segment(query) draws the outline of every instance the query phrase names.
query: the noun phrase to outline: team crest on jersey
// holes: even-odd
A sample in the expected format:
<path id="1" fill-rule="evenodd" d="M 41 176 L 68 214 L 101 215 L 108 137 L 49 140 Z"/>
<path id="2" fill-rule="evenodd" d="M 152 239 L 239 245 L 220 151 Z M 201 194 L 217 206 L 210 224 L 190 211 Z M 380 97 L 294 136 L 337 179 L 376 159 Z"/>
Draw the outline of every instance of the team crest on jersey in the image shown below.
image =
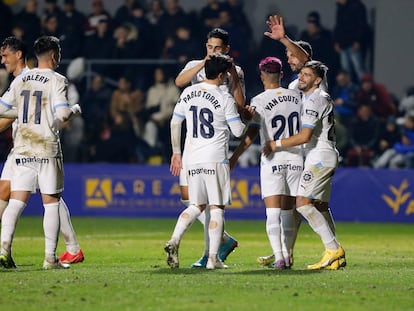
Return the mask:
<path id="1" fill-rule="evenodd" d="M 312 117 L 318 118 L 318 114 L 319 116 L 318 112 L 310 109 L 306 109 L 305 112 L 306 115 L 314 116 Z"/>
<path id="2" fill-rule="evenodd" d="M 302 179 L 304 183 L 311 183 L 314 177 L 313 173 L 310 171 L 304 171 L 302 175 Z"/>

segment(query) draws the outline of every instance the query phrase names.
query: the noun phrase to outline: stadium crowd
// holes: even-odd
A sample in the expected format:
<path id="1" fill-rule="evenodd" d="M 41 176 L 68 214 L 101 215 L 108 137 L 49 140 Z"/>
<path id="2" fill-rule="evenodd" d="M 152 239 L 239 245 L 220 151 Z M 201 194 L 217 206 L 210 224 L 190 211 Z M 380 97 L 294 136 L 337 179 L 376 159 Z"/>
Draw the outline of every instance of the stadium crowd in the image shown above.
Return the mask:
<path id="1" fill-rule="evenodd" d="M 176 0 L 125 0 L 112 15 L 105 7 L 105 0 L 92 0 L 90 12 L 78 11 L 75 0 L 66 0 L 60 5 L 57 0 L 45 0 L 43 11 L 39 12 L 37 0 L 26 0 L 24 7 L 16 14 L 0 0 L 0 41 L 12 35 L 24 40 L 30 48 L 28 64 L 34 67 L 33 41 L 41 35 L 53 35 L 60 39 L 64 64 L 57 70 L 70 78 L 69 98 L 72 104 L 80 103 L 83 111 L 82 115 L 72 120 L 62 131 L 61 136 L 66 162 L 157 163 L 168 163 L 170 159 L 170 119 L 181 90 L 174 84 L 174 78 L 189 60 L 205 57 L 205 35 L 212 29 L 218 27 L 230 32 L 230 55 L 244 70 L 246 82 L 246 103 L 262 90 L 257 67 L 258 61 L 266 56 L 276 56 L 283 61 L 283 86 L 287 86 L 293 76 L 286 59 L 284 45 L 264 36 L 260 42 L 255 42 L 252 33 L 252 26 L 246 16 L 242 0 L 206 0 L 200 11 L 189 12 Z M 300 32 L 287 29 L 290 38 L 309 42 L 313 50 L 313 59 L 324 62 L 329 68 L 328 74 L 329 92 L 335 104 L 337 144 L 343 166 L 390 167 L 414 167 L 414 87 L 409 88 L 402 99 L 390 94 L 385 86 L 375 81 L 367 66 L 372 50 L 373 35 L 367 19 L 366 8 L 361 0 L 337 0 L 336 23 L 334 29 L 324 27 L 318 11 L 308 12 L 306 29 Z M 70 74 L 71 61 L 78 59 L 100 61 L 92 66 L 92 72 L 75 75 Z M 11 147 L 11 130 L 0 135 L 0 161 L 5 159 Z M 9 78 L 0 68 L 0 93 L 9 85 Z M 129 60 L 153 60 L 147 64 L 128 63 Z M 254 158 L 259 159 L 260 148 L 251 148 Z M 242 165 L 256 165 L 256 161 L 245 161 Z M 172 62 L 157 63 L 156 60 L 168 60 Z M 106 60 L 118 60 L 118 64 Z M 397 154 L 399 161 L 393 161 Z"/>

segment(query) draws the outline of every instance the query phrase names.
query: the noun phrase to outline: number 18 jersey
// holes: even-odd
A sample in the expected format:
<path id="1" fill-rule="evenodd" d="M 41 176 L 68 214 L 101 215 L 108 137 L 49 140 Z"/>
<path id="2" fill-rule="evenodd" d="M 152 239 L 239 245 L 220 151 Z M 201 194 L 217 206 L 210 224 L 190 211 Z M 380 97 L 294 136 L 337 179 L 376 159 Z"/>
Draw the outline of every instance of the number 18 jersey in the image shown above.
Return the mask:
<path id="1" fill-rule="evenodd" d="M 234 136 L 239 136 L 243 133 L 244 126 L 237 111 L 237 107 L 234 98 L 228 93 L 222 90 L 217 86 L 203 82 L 187 87 L 182 93 L 175 107 L 172 122 L 177 122 L 185 119 L 187 128 L 185 148 L 185 165 L 201 163 L 228 163 L 228 154 L 229 126 Z"/>

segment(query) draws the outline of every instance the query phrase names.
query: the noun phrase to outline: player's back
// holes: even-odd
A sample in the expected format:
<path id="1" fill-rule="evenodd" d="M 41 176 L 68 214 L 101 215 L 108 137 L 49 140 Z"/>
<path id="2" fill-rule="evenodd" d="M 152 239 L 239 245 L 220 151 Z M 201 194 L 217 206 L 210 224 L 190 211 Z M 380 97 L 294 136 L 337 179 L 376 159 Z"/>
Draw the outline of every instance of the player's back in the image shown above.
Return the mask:
<path id="1" fill-rule="evenodd" d="M 59 122 L 55 116 L 56 106 L 60 105 L 67 105 L 66 90 L 67 92 L 67 82 L 66 78 L 50 69 L 40 69 L 36 68 L 28 71 L 22 75 L 15 79 L 14 89 L 17 109 L 18 109 L 18 129 L 15 139 L 15 153 L 24 155 L 53 157 L 61 155 L 61 149 L 59 139 Z"/>
<path id="2" fill-rule="evenodd" d="M 232 96 L 222 90 L 217 86 L 206 83 L 199 83 L 188 87 L 184 90 L 176 107 L 176 112 L 185 114 L 187 130 L 186 139 L 187 164 L 214 162 L 223 162 L 228 160 L 228 146 L 229 132 L 228 123 L 235 119 L 240 120 L 237 110 L 235 102 Z"/>
<path id="3" fill-rule="evenodd" d="M 261 144 L 269 140 L 276 140 L 292 136 L 298 133 L 301 127 L 300 119 L 301 109 L 301 100 L 299 94 L 295 91 L 283 88 L 279 88 L 266 90 L 253 98 L 251 102 L 251 106 L 255 107 L 256 113 L 253 118 L 253 122 L 260 123 Z M 299 152 L 300 146 L 289 148 L 288 151 L 295 152 Z"/>

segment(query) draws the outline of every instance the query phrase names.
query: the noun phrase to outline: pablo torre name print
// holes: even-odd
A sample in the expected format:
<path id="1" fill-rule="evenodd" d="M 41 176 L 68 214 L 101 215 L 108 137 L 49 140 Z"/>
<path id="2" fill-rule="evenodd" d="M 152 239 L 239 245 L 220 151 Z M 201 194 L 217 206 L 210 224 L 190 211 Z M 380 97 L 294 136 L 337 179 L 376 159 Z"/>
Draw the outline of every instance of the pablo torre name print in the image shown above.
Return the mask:
<path id="1" fill-rule="evenodd" d="M 221 107 L 221 106 L 215 96 L 204 90 L 200 90 L 196 91 L 192 91 L 184 97 L 180 98 L 186 103 L 190 100 L 197 97 L 201 97 L 201 98 L 205 99 L 211 103 L 215 109 L 217 109 Z"/>

